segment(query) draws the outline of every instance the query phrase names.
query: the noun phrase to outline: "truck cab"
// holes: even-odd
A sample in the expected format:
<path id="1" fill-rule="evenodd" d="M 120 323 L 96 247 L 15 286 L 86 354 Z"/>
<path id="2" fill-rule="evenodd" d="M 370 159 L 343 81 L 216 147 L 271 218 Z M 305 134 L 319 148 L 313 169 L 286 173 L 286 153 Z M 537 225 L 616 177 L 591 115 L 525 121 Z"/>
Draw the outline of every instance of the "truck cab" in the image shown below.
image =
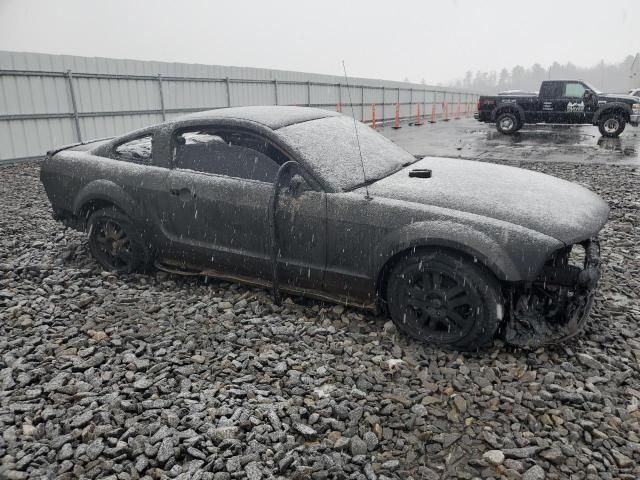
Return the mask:
<path id="1" fill-rule="evenodd" d="M 531 121 L 550 123 L 557 123 L 578 124 L 591 123 L 591 119 L 598 106 L 597 95 L 601 93 L 594 88 L 582 81 L 542 81 L 539 97 L 539 107 L 535 115 L 532 115 Z"/>

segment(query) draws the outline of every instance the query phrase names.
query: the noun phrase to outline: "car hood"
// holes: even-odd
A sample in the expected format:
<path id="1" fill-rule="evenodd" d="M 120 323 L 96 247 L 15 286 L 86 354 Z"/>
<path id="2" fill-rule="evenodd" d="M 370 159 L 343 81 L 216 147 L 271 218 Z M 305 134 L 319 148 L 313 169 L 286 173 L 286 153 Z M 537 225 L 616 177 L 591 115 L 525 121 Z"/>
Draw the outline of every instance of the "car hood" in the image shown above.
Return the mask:
<path id="1" fill-rule="evenodd" d="M 475 161 L 427 157 L 369 186 L 369 192 L 374 197 L 383 197 L 445 208 L 484 216 L 518 225 L 547 235 L 569 244 L 595 236 L 608 219 L 609 207 L 598 195 L 576 184 L 551 176 L 518 168 Z M 420 168 L 431 169 L 431 178 L 409 177 L 409 171 Z"/>
<path id="2" fill-rule="evenodd" d="M 625 94 L 613 94 L 603 93 L 601 94 L 597 94 L 598 98 L 615 100 L 639 102 L 640 98 L 631 95 Z"/>

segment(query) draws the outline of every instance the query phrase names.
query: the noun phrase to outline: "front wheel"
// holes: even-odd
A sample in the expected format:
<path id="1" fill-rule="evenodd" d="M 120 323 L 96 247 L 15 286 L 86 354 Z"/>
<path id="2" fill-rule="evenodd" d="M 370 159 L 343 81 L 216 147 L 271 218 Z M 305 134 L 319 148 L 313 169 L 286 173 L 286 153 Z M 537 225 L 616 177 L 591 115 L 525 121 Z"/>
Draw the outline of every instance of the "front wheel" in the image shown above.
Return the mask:
<path id="1" fill-rule="evenodd" d="M 496 127 L 499 132 L 508 135 L 515 133 L 519 128 L 520 123 L 518 119 L 515 114 L 511 113 L 502 113 L 497 117 L 496 122 Z"/>
<path id="2" fill-rule="evenodd" d="M 481 266 L 464 256 L 453 251 L 437 249 L 406 256 L 397 263 L 390 273 L 387 288 L 387 300 L 389 312 L 394 323 L 400 331 L 414 338 L 431 344 L 442 345 L 464 350 L 476 350 L 490 344 L 502 320 L 503 304 L 500 286 L 497 280 Z"/>
<path id="3" fill-rule="evenodd" d="M 602 136 L 607 137 L 617 137 L 624 131 L 626 124 L 624 117 L 622 115 L 614 113 L 604 115 L 599 119 L 598 126 L 599 130 Z"/>
<path id="4" fill-rule="evenodd" d="M 128 273 L 147 270 L 151 262 L 148 250 L 144 245 L 141 235 L 130 218 L 115 207 L 96 210 L 88 219 L 89 244 L 90 251 L 99 264 L 106 270 L 118 273 Z"/>

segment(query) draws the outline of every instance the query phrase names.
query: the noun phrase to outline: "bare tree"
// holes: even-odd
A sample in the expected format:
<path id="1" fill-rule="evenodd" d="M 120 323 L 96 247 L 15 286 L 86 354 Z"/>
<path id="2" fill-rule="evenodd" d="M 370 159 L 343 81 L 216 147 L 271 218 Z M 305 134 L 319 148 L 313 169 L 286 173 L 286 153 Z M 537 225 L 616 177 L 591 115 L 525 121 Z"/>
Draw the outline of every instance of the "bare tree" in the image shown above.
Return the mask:
<path id="1" fill-rule="evenodd" d="M 463 79 L 452 82 L 450 86 L 461 87 L 483 93 L 494 93 L 498 91 L 514 89 L 527 90 L 537 90 L 544 79 L 581 79 L 590 83 L 603 91 L 616 92 L 625 92 L 634 87 L 640 87 L 640 54 L 628 55 L 623 61 L 616 63 L 607 63 L 603 60 L 591 67 L 578 67 L 570 62 L 563 65 L 556 61 L 549 66 L 545 67 L 537 63 L 528 68 L 518 65 L 509 70 L 503 68 L 498 75 L 495 71 L 485 72 L 479 71 L 474 74 L 469 70 Z"/>

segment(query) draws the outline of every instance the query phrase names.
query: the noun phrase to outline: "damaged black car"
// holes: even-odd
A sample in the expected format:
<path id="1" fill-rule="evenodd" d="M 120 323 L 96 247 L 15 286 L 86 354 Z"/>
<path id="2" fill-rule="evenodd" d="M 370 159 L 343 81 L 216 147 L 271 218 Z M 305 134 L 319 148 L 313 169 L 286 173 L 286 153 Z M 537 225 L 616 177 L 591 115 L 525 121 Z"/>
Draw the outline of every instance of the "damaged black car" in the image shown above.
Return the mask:
<path id="1" fill-rule="evenodd" d="M 318 109 L 298 107 L 240 107 L 193 114 L 115 138 L 69 146 L 48 153 L 40 172 L 55 218 L 88 234 L 90 251 L 103 268 L 122 274 L 154 268 L 176 273 L 203 275 L 270 288 L 278 301 L 282 292 L 371 309 L 389 315 L 399 330 L 419 340 L 460 349 L 482 348 L 498 334 L 514 345 L 530 347 L 564 340 L 579 332 L 588 315 L 600 275 L 598 234 L 607 220 L 609 208 L 601 198 L 583 187 L 546 175 L 512 167 L 448 158 L 416 158 L 370 128 L 344 115 Z"/>

